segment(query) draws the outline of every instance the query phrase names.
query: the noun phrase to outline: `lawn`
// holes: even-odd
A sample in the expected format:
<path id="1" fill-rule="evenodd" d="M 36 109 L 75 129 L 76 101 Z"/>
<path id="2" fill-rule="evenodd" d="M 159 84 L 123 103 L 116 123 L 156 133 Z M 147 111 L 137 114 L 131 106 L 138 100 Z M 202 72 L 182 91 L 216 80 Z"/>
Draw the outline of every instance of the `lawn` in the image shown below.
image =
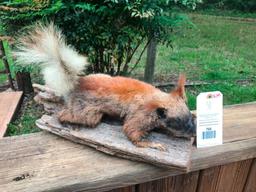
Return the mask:
<path id="1" fill-rule="evenodd" d="M 189 80 L 201 80 L 212 83 L 210 85 L 190 88 L 188 91 L 190 107 L 194 109 L 196 96 L 202 91 L 209 91 L 220 90 L 224 95 L 224 104 L 231 104 L 248 102 L 256 100 L 256 26 L 256 22 L 245 22 L 230 20 L 204 15 L 197 15 L 189 14 L 194 26 L 187 27 L 181 31 L 177 31 L 173 38 L 173 47 L 158 46 L 158 50 L 156 64 L 156 81 L 163 79 L 167 80 L 175 78 L 180 73 L 186 73 Z M 143 73 L 145 59 L 145 55 L 135 74 L 139 75 Z"/>
<path id="2" fill-rule="evenodd" d="M 211 9 L 206 9 L 196 10 L 196 13 L 199 13 L 205 15 L 211 15 L 218 16 L 231 17 L 248 18 L 256 18 L 256 14 L 253 12 L 242 12 L 238 10 L 226 10 L 213 8 Z"/>
<path id="3" fill-rule="evenodd" d="M 208 85 L 196 86 L 188 88 L 187 93 L 189 100 L 188 102 L 191 109 L 195 109 L 196 96 L 201 92 L 218 90 L 222 92 L 224 96 L 224 105 L 230 104 L 243 103 L 252 101 L 256 101 L 256 22 L 244 22 L 220 18 L 208 15 L 189 14 L 193 24 L 181 30 L 177 30 L 173 36 L 173 44 L 172 48 L 159 45 L 157 55 L 155 81 L 169 81 L 177 78 L 179 73 L 185 73 L 190 81 L 199 80 L 211 83 Z M 30 102 L 18 119 L 9 126 L 8 135 L 13 135 L 39 131 L 35 127 L 34 122 L 40 115 L 39 110 L 34 102 Z M 145 54 L 133 74 L 134 77 L 141 78 L 144 70 Z"/>

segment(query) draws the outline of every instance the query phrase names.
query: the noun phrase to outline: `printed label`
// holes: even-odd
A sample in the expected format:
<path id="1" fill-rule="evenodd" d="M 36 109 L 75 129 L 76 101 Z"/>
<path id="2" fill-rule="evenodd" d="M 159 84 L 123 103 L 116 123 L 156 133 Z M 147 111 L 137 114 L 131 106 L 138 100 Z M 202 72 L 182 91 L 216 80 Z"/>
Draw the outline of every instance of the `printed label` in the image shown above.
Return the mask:
<path id="1" fill-rule="evenodd" d="M 210 92 L 200 93 L 197 97 L 197 147 L 205 147 L 210 146 L 219 145 L 223 143 L 223 97 L 222 93 L 218 91 L 213 91 L 215 92 Z"/>

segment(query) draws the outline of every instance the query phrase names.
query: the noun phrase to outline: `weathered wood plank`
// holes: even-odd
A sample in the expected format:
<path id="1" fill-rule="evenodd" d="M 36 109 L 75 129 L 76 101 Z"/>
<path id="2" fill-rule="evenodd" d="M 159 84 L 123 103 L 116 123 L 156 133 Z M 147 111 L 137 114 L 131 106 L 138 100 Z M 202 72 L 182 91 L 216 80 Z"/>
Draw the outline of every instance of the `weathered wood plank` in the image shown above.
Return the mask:
<path id="1" fill-rule="evenodd" d="M 179 159 L 178 156 L 170 156 L 170 160 L 167 165 L 166 158 L 164 159 L 163 153 L 160 155 L 161 159 L 152 159 L 152 155 L 143 159 L 145 155 L 149 154 L 148 151 L 144 154 L 142 149 L 138 149 L 139 151 L 139 156 L 137 153 L 137 148 L 133 149 L 134 146 L 129 143 L 126 138 L 121 134 L 117 135 L 121 132 L 109 131 L 111 130 L 105 131 L 106 127 L 102 126 L 104 134 L 110 133 L 106 138 L 109 138 L 114 135 L 115 135 L 113 139 L 109 139 L 111 145 L 109 145 L 110 147 L 98 147 L 97 145 L 104 143 L 105 141 L 98 142 L 96 146 L 94 142 L 95 137 L 88 140 L 86 133 L 88 131 L 92 131 L 92 133 L 95 133 L 95 129 L 93 130 L 83 129 L 71 131 L 64 129 L 60 125 L 52 126 L 48 126 L 52 124 L 46 121 L 47 125 L 42 122 L 37 125 L 44 129 L 52 132 L 59 135 L 70 139 L 74 141 L 89 145 L 99 149 L 100 150 L 106 152 L 113 153 L 118 156 L 125 157 L 127 158 L 126 150 L 130 149 L 128 157 L 130 159 L 140 160 L 149 162 L 156 163 L 161 166 L 170 166 L 175 164 L 185 171 L 188 165 L 188 159 Z M 252 118 L 251 115 L 256 115 L 256 103 L 251 103 L 253 104 L 237 105 L 233 107 L 229 107 L 224 110 L 224 142 L 229 142 L 237 140 L 238 136 L 241 140 L 247 138 L 251 138 L 256 137 L 256 131 L 254 121 L 256 121 L 256 118 Z M 236 115 L 239 113 L 240 117 L 240 121 L 229 121 L 233 119 L 237 119 Z M 113 141 L 117 141 L 116 144 L 118 145 L 112 145 Z M 126 144 L 121 146 L 118 144 L 126 142 Z M 117 130 L 119 126 L 117 126 L 112 130 Z M 124 150 L 123 148 L 124 146 L 130 146 Z M 205 153 L 204 149 L 198 150 L 203 152 L 201 153 Z M 176 154 L 175 150 L 169 153 Z M 240 133 L 243 128 L 244 135 Z M 244 122 L 245 128 L 241 127 Z M 185 146 L 183 149 L 177 151 L 184 151 Z M 122 138 L 119 142 L 117 138 Z M 230 145 L 230 150 L 234 146 Z M 111 147 L 115 149 L 110 151 Z M 186 152 L 187 156 L 188 157 L 188 151 L 185 151 Z M 158 157 L 160 154 L 154 154 Z M 229 156 L 231 157 L 226 158 L 233 158 L 233 156 Z M 178 164 L 183 161 L 183 164 Z M 173 160 L 177 159 L 177 161 Z M 249 124 L 252 123 L 253 125 Z M 168 141 L 168 139 L 165 140 Z M 177 143 L 174 144 L 177 145 Z M 187 162 L 184 161 L 187 160 Z"/>
<path id="2" fill-rule="evenodd" d="M 223 136 L 224 142 L 229 142 L 251 138 L 252 138 L 256 137 L 256 104 L 255 102 L 253 103 L 249 103 L 230 106 L 225 107 L 223 112 L 224 116 L 223 118 L 224 130 Z"/>
<path id="3" fill-rule="evenodd" d="M 167 180 L 169 179 L 159 179 L 161 180 L 152 181 L 140 184 L 136 186 L 136 192 L 161 192 L 159 191 L 163 192 L 166 192 L 168 188 L 166 187 L 168 187 Z"/>
<path id="4" fill-rule="evenodd" d="M 196 192 L 197 187 L 197 183 L 198 179 L 199 171 L 195 171 L 190 173 L 176 176 L 174 176 L 158 180 L 144 183 L 142 184 L 138 184 L 136 187 L 136 192 Z"/>
<path id="5" fill-rule="evenodd" d="M 135 186 L 131 186 L 127 187 L 121 188 L 111 190 L 109 191 L 105 191 L 108 192 L 138 192 L 136 191 L 135 190 Z"/>
<path id="6" fill-rule="evenodd" d="M 242 192 L 249 170 L 252 160 L 250 159 L 242 161 L 239 162 L 235 162 L 224 166 L 221 166 L 218 183 L 216 187 L 216 191 L 231 192 L 229 191 L 236 192 Z"/>
<path id="7" fill-rule="evenodd" d="M 211 167 L 207 169 L 201 170 L 199 176 L 197 192 L 205 192 L 207 189 L 207 192 L 211 192 L 215 191 L 215 188 L 217 184 L 218 180 L 218 178 L 221 166 L 214 166 L 216 167 Z"/>
<path id="8" fill-rule="evenodd" d="M 249 175 L 248 175 L 246 183 L 243 191 L 246 192 L 255 192 L 256 190 L 256 159 L 254 159 L 250 168 Z"/>
<path id="9" fill-rule="evenodd" d="M 199 170 L 219 165 L 224 165 L 229 163 L 232 162 L 240 161 L 253 158 L 256 156 L 256 152 L 255 148 L 256 144 L 256 138 L 251 138 L 251 139 L 239 141 L 228 143 L 226 143 L 222 145 L 206 148 L 194 149 L 194 151 L 192 151 L 192 157 L 191 170 Z"/>
<path id="10" fill-rule="evenodd" d="M 6 130 L 8 125 L 10 122 L 14 114 L 22 96 L 22 92 L 1 92 L 0 95 L 0 138 L 4 136 Z"/>
<path id="11" fill-rule="evenodd" d="M 3 138 L 0 142 L 0 191 L 28 191 L 27 186 L 30 186 L 29 191 L 33 192 L 38 191 L 81 191 L 85 190 L 90 191 L 100 191 L 109 190 L 115 188 L 128 186 L 169 176 L 180 174 L 178 171 L 159 168 L 146 164 L 113 157 L 96 151 L 88 147 L 70 142 L 48 133 L 37 133 L 16 137 Z M 192 170 L 196 170 L 222 164 L 249 158 L 256 157 L 256 138 L 232 143 L 233 149 L 228 146 L 230 143 L 219 146 L 218 145 L 214 154 L 211 147 L 202 154 L 196 150 L 192 153 Z M 225 156 L 232 156 L 232 158 L 228 158 Z M 200 163 L 202 160 L 202 166 Z M 240 155 L 235 155 L 237 153 Z"/>
<path id="12" fill-rule="evenodd" d="M 220 191 L 227 192 L 233 191 L 231 192 L 242 192 L 246 181 L 250 166 L 252 162 L 252 158 L 248 160 L 240 161 L 241 162 L 236 162 L 221 166 L 219 166 L 203 170 L 200 173 L 200 177 L 198 185 L 198 192 L 216 192 Z"/>
<path id="13" fill-rule="evenodd" d="M 148 136 L 148 140 L 153 142 L 160 143 L 165 145 L 168 151 L 161 151 L 156 149 L 148 148 L 139 148 L 132 144 L 123 133 L 121 125 L 113 125 L 102 123 L 95 128 L 78 127 L 73 125 L 64 125 L 60 124 L 56 118 L 49 116 L 45 115 L 36 122 L 37 126 L 42 129 L 53 133 L 78 143 L 85 144 L 105 153 L 132 160 L 136 160 L 154 164 L 155 165 L 168 168 L 174 168 L 184 172 L 188 171 L 190 167 L 190 159 L 191 155 L 192 141 L 190 140 L 179 138 L 171 138 L 166 135 L 157 133 L 153 133 Z"/>
<path id="14" fill-rule="evenodd" d="M 161 178 L 180 174 L 180 172 L 173 170 L 167 170 L 146 164 L 113 157 L 96 151 L 88 147 L 70 142 L 48 133 L 41 132 L 32 134 L 15 137 L 8 137 L 0 140 L 0 191 L 8 192 L 17 191 L 21 192 L 28 191 L 32 192 L 45 191 L 104 191 L 119 187 L 123 187 L 146 182 Z M 248 127 L 242 127 L 241 134 L 244 140 L 231 142 L 226 142 L 222 145 L 203 149 L 193 149 L 191 170 L 195 171 L 211 167 L 248 159 L 256 157 L 256 138 L 244 139 L 243 132 Z M 232 108 L 238 115 L 240 111 L 240 105 Z M 255 109 L 249 105 L 243 109 L 249 111 Z M 249 183 L 253 183 L 253 180 L 246 184 L 248 189 L 252 188 Z M 255 125 L 255 117 L 250 121 Z M 232 129 L 226 129 L 232 135 Z M 238 116 L 234 116 L 234 121 L 237 121 Z M 243 114 L 238 118 L 243 119 Z M 234 134 L 232 140 L 236 139 Z M 254 102 L 252 106 L 256 106 Z"/>
<path id="15" fill-rule="evenodd" d="M 38 133 L 17 137 L 4 138 L 0 143 L 0 191 L 28 191 L 28 186 L 30 186 L 29 192 L 38 191 L 81 191 L 85 190 L 92 191 L 102 191 L 119 187 L 127 186 L 144 181 L 156 179 L 162 177 L 164 173 L 166 176 L 170 174 L 169 171 L 145 164 L 113 157 L 96 151 L 83 145 L 75 144 L 59 137 L 46 133 Z"/>

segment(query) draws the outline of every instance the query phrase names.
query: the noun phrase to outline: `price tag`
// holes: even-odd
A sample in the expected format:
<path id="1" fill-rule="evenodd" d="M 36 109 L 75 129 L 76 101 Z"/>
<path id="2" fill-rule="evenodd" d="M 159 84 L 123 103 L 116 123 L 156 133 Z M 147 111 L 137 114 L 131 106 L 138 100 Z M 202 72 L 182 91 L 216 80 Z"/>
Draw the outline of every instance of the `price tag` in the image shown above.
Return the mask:
<path id="1" fill-rule="evenodd" d="M 197 147 L 205 147 L 219 145 L 223 143 L 223 97 L 222 93 L 218 91 L 213 91 L 215 92 L 208 92 L 200 93 L 197 97 Z"/>

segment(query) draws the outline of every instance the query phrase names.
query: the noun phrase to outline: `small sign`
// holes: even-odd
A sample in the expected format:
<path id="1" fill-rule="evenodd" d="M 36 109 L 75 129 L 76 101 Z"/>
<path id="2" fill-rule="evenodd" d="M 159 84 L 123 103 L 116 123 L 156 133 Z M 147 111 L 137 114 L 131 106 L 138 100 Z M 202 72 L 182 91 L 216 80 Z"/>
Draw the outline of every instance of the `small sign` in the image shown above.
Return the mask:
<path id="1" fill-rule="evenodd" d="M 205 147 L 219 145 L 223 143 L 223 97 L 222 93 L 218 91 L 213 91 L 215 92 L 208 92 L 200 93 L 197 97 L 197 147 Z"/>

